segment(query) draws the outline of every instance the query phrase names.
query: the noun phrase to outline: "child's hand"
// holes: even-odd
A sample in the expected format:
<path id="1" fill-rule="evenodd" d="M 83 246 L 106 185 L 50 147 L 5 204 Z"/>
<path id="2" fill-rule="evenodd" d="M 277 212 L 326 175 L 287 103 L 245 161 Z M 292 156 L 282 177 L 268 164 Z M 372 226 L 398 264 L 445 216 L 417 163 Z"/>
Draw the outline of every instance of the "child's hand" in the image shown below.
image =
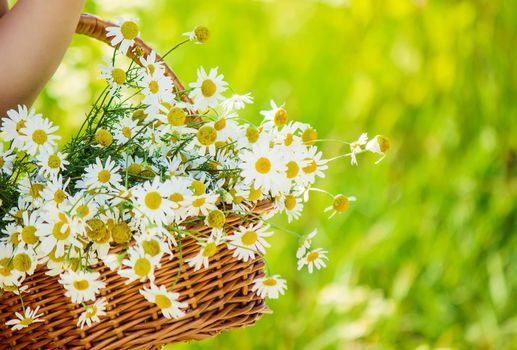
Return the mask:
<path id="1" fill-rule="evenodd" d="M 19 104 L 31 105 L 34 100 L 58 67 L 75 31 L 85 0 L 18 0 L 15 6 L 9 12 L 7 6 L 7 0 L 0 0 L 0 63 L 0 118 L 4 116 L 7 110 Z"/>

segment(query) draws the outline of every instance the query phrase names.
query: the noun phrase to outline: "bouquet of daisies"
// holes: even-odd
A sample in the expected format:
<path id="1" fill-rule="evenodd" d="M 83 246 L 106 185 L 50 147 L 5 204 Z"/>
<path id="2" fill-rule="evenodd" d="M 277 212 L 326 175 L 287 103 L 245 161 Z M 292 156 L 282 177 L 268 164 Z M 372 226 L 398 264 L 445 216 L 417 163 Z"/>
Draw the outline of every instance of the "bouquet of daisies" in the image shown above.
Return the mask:
<path id="1" fill-rule="evenodd" d="M 107 34 L 118 48 L 100 69 L 100 78 L 107 81 L 107 86 L 92 107 L 79 131 L 63 149 L 57 150 L 58 128 L 48 119 L 24 106 L 8 111 L 1 126 L 3 141 L 0 145 L 0 197 L 1 203 L 0 290 L 19 294 L 24 309 L 6 324 L 17 330 L 42 320 L 39 309 L 23 304 L 24 279 L 42 267 L 49 276 L 57 276 L 70 302 L 83 305 L 85 310 L 79 319 L 78 327 L 89 326 L 105 316 L 106 300 L 98 297 L 105 284 L 95 267 L 101 262 L 130 282 L 142 282 L 141 295 L 159 307 L 164 317 L 181 318 L 188 307 L 187 303 L 179 301 L 173 285 L 155 285 L 154 274 L 163 258 L 184 259 L 173 252 L 186 239 L 195 239 L 198 245 L 198 254 L 184 261 L 196 270 L 209 268 L 212 257 L 223 244 L 233 251 L 233 258 L 246 261 L 265 256 L 274 226 L 267 221 L 276 213 L 285 213 L 289 221 L 299 218 L 311 190 L 327 193 L 332 199 L 327 210 L 332 215 L 346 211 L 353 197 L 334 195 L 313 186 L 317 178 L 322 177 L 331 159 L 325 160 L 316 146 L 318 139 L 316 130 L 307 124 L 291 121 L 285 108 L 272 102 L 270 109 L 261 112 L 264 118 L 259 126 L 241 120 L 242 109 L 254 101 L 250 94 L 226 96 L 228 85 L 217 69 L 197 69 L 198 80 L 182 91 L 175 88 L 161 58 L 153 52 L 140 58 L 138 63 L 120 64 L 119 56 L 128 52 L 139 32 L 136 21 L 122 21 L 118 27 L 109 28 Z M 300 246 L 296 254 L 298 269 L 307 268 L 309 272 L 326 266 L 327 251 L 312 247 L 315 231 L 299 236 Z M 369 140 L 364 133 L 358 140 L 349 144 L 350 151 L 334 159 L 349 157 L 354 164 L 358 153 L 369 151 L 384 156 L 390 145 L 382 135 Z M 286 282 L 279 275 L 270 275 L 255 281 L 253 290 L 260 296 L 275 298 L 286 290 Z M 198 27 L 179 45 L 189 42 L 204 43 L 210 34 L 205 27 Z M 265 215 L 254 215 L 252 210 L 259 202 L 272 202 L 272 209 Z M 227 226 L 227 217 L 249 218 L 237 228 Z M 204 235 L 191 228 L 197 224 L 211 228 L 209 234 Z"/>

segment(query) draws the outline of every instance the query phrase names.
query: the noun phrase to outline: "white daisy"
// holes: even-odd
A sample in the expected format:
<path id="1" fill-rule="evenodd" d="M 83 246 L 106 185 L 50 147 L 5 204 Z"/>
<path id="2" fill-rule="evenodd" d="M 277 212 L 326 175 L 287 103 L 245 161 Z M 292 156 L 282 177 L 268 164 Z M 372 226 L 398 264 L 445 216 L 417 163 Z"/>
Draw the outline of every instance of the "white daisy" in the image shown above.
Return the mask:
<path id="1" fill-rule="evenodd" d="M 13 160 L 15 159 L 16 155 L 9 149 L 5 151 L 4 152 L 4 147 L 3 143 L 0 143 L 0 173 L 7 174 L 5 175 L 10 175 L 12 174 L 13 166 Z"/>
<path id="2" fill-rule="evenodd" d="M 146 218 L 152 223 L 161 226 L 170 222 L 170 218 L 174 216 L 173 209 L 177 208 L 177 204 L 169 199 L 169 197 L 172 193 L 169 181 L 162 183 L 157 175 L 152 182 L 147 181 L 134 189 L 132 201 L 136 211 Z"/>
<path id="3" fill-rule="evenodd" d="M 107 81 L 110 87 L 110 94 L 114 95 L 116 91 L 117 91 L 126 84 L 127 80 L 127 74 L 125 70 L 121 68 L 117 67 L 113 65 L 112 59 L 108 58 L 105 60 L 105 64 L 100 65 L 100 74 L 97 79 L 103 79 Z"/>
<path id="4" fill-rule="evenodd" d="M 239 110 L 244 108 L 246 104 L 252 104 L 253 102 L 253 98 L 250 93 L 246 93 L 248 94 L 241 95 L 235 94 L 221 103 L 222 107 L 227 111 Z"/>
<path id="5" fill-rule="evenodd" d="M 30 119 L 26 122 L 26 126 L 19 131 L 23 134 L 22 138 L 23 142 L 23 148 L 29 155 L 35 155 L 43 150 L 51 152 L 56 148 L 56 141 L 62 137 L 52 134 L 58 130 L 58 126 L 54 126 L 52 122 L 45 118 L 36 118 L 34 119 Z"/>
<path id="6" fill-rule="evenodd" d="M 97 272 L 75 271 L 68 271 L 60 275 L 61 279 L 58 281 L 66 290 L 65 295 L 71 299 L 72 303 L 80 304 L 85 301 L 93 301 L 96 299 L 95 295 L 99 293 L 100 289 L 105 288 L 105 283 L 99 280 L 100 274 Z"/>
<path id="7" fill-rule="evenodd" d="M 326 255 L 328 252 L 320 248 L 318 248 L 309 252 L 298 260 L 298 264 L 297 269 L 300 270 L 307 265 L 309 273 L 312 273 L 315 266 L 318 270 L 326 266 L 325 260 L 329 260 Z"/>
<path id="8" fill-rule="evenodd" d="M 202 44 L 207 42 L 210 36 L 210 33 L 208 29 L 204 26 L 197 26 L 190 32 L 186 32 L 181 35 L 186 36 L 188 37 L 190 41 L 192 41 L 197 44 Z"/>
<path id="9" fill-rule="evenodd" d="M 189 216 L 207 216 L 208 212 L 217 208 L 216 203 L 219 197 L 216 193 L 211 192 L 203 194 L 191 196 L 188 200 L 188 202 L 185 207 L 186 213 Z"/>
<path id="10" fill-rule="evenodd" d="M 136 280 L 144 283 L 148 278 L 151 283 L 155 282 L 154 281 L 154 272 L 155 268 L 159 268 L 160 264 L 158 259 L 153 258 L 148 255 L 141 249 L 137 249 L 131 248 L 128 252 L 129 259 L 124 259 L 122 263 L 124 267 L 128 267 L 128 269 L 122 269 L 117 272 L 123 277 L 128 279 L 126 285 Z"/>
<path id="11" fill-rule="evenodd" d="M 198 243 L 200 247 L 198 254 L 191 258 L 186 260 L 187 264 L 192 267 L 194 267 L 194 271 L 200 270 L 202 266 L 206 269 L 209 265 L 209 259 L 217 253 L 217 247 L 220 242 L 216 239 L 219 237 L 208 237 L 207 239 L 199 241 Z"/>
<path id="12" fill-rule="evenodd" d="M 255 253 L 262 255 L 266 254 L 264 249 L 270 247 L 270 244 L 265 241 L 264 237 L 270 237 L 273 233 L 268 230 L 269 226 L 265 226 L 260 222 L 258 223 L 247 227 L 239 226 L 239 230 L 232 235 L 228 237 L 228 248 L 231 250 L 235 250 L 233 256 L 246 262 L 251 259 L 255 259 Z"/>
<path id="13" fill-rule="evenodd" d="M 14 268 L 12 259 L 14 255 L 14 246 L 10 243 L 0 243 L 0 285 L 19 285 L 22 274 Z"/>
<path id="14" fill-rule="evenodd" d="M 222 93 L 227 89 L 227 83 L 223 80 L 224 76 L 221 74 L 218 75 L 218 68 L 212 68 L 208 75 L 203 67 L 200 67 L 197 72 L 198 78 L 196 82 L 189 84 L 193 90 L 189 96 L 194 100 L 194 104 L 196 108 L 202 111 L 206 110 L 209 107 L 215 108 L 219 101 L 223 99 Z"/>
<path id="15" fill-rule="evenodd" d="M 106 302 L 105 298 L 99 298 L 93 304 L 86 307 L 84 313 L 83 311 L 79 317 L 77 324 L 82 330 L 86 324 L 86 327 L 90 327 L 93 323 L 100 322 L 100 317 L 105 316 L 106 314 L 106 306 L 107 302 Z"/>
<path id="16" fill-rule="evenodd" d="M 137 132 L 138 122 L 131 117 L 124 117 L 119 121 L 115 124 L 113 135 L 114 133 L 114 138 L 117 143 L 121 145 L 127 143 L 131 139 L 135 137 Z"/>
<path id="17" fill-rule="evenodd" d="M 43 118 L 41 114 L 36 114 L 34 109 L 29 110 L 25 105 L 19 105 L 17 110 L 12 109 L 7 112 L 7 118 L 2 118 L 2 125 L 1 130 L 3 133 L 3 139 L 7 142 L 12 141 L 12 147 L 20 149 L 23 148 L 24 141 L 23 137 L 25 134 L 21 131 L 26 127 L 28 120 L 35 120 Z"/>
<path id="18" fill-rule="evenodd" d="M 46 203 L 47 206 L 50 205 L 58 207 L 64 203 L 69 196 L 69 195 L 66 189 L 70 181 L 69 177 L 65 183 L 63 183 L 63 179 L 61 175 L 60 175 L 47 182 L 45 187 L 41 192 L 41 196 Z"/>
<path id="19" fill-rule="evenodd" d="M 31 249 L 18 245 L 14 251 L 12 260 L 13 268 L 17 271 L 23 275 L 31 275 L 35 273 L 36 268 L 39 263 L 39 261 L 33 249 Z"/>
<path id="20" fill-rule="evenodd" d="M 106 28 L 107 36 L 108 38 L 112 37 L 111 45 L 116 46 L 118 45 L 118 49 L 121 53 L 126 54 L 130 47 L 135 43 L 135 39 L 140 35 L 139 27 L 136 20 L 125 20 L 117 16 L 118 26 L 110 27 Z"/>
<path id="21" fill-rule="evenodd" d="M 362 133 L 358 139 L 358 140 L 351 143 L 350 144 L 350 150 L 351 164 L 353 165 L 357 165 L 358 163 L 357 164 L 356 154 L 361 153 L 363 150 L 364 145 L 366 145 L 368 141 L 368 138 L 367 133 Z"/>
<path id="22" fill-rule="evenodd" d="M 303 207 L 302 199 L 291 194 L 289 194 L 281 198 L 279 202 L 279 210 L 285 212 L 288 218 L 289 224 L 293 219 L 296 220 L 300 217 Z"/>
<path id="23" fill-rule="evenodd" d="M 36 159 L 39 167 L 38 174 L 43 175 L 50 178 L 54 178 L 62 170 L 64 170 L 69 163 L 66 159 L 67 155 L 60 152 L 48 152 L 46 150 L 37 155 Z"/>
<path id="24" fill-rule="evenodd" d="M 22 215 L 21 233 L 20 236 L 21 240 L 19 245 L 23 247 L 28 246 L 34 247 L 40 243 L 39 237 L 41 229 L 43 222 L 43 215 L 38 211 L 31 212 L 25 211 Z"/>
<path id="25" fill-rule="evenodd" d="M 58 210 L 52 210 L 47 218 L 46 223 L 42 224 L 38 233 L 40 240 L 40 244 L 39 249 L 41 249 L 42 253 L 46 255 L 53 251 L 56 256 L 60 257 L 64 255 L 67 247 L 71 245 L 78 248 L 82 248 L 83 247 L 82 243 L 77 240 L 76 236 L 77 232 L 73 231 L 70 224 L 71 219 L 65 212 Z"/>
<path id="26" fill-rule="evenodd" d="M 102 164 L 101 159 L 97 156 L 95 164 L 91 164 L 85 169 L 85 173 L 81 182 L 76 185 L 79 188 L 91 189 L 102 188 L 112 188 L 116 187 L 120 185 L 122 181 L 122 177 L 118 172 L 120 168 L 115 162 L 111 160 L 111 156 L 107 158 L 104 165 Z"/>
<path id="27" fill-rule="evenodd" d="M 272 99 L 270 102 L 271 110 L 265 110 L 260 112 L 264 117 L 264 125 L 272 127 L 273 126 L 280 128 L 284 126 L 288 123 L 288 116 L 287 112 L 284 108 L 284 104 L 277 106 L 275 102 Z"/>
<path id="28" fill-rule="evenodd" d="M 390 144 L 388 139 L 381 135 L 377 135 L 373 138 L 366 144 L 365 149 L 371 152 L 376 153 L 381 155 L 381 158 L 374 163 L 377 164 L 384 159 L 384 158 L 386 154 L 389 150 L 390 148 Z"/>
<path id="29" fill-rule="evenodd" d="M 332 213 L 329 217 L 329 219 L 333 217 L 336 213 L 342 213 L 348 210 L 349 206 L 350 206 L 350 202 L 355 201 L 356 201 L 356 198 L 352 196 L 348 196 L 348 197 L 341 194 L 337 194 L 339 195 L 334 196 L 334 198 L 331 206 L 325 208 L 324 212 L 326 212 L 330 211 Z"/>
<path id="30" fill-rule="evenodd" d="M 174 99 L 173 86 L 173 81 L 161 71 L 156 71 L 152 74 L 143 74 L 139 85 L 142 89 L 142 93 L 144 97 L 143 103 L 150 106 L 146 110 L 147 114 L 156 116 L 159 112 L 162 102 L 172 101 Z"/>
<path id="31" fill-rule="evenodd" d="M 10 326 L 14 331 L 23 329 L 28 327 L 34 323 L 39 322 L 44 322 L 44 320 L 40 318 L 43 314 L 37 314 L 40 308 L 38 305 L 33 311 L 29 306 L 24 309 L 23 315 L 17 312 L 15 313 L 16 319 L 12 319 L 6 322 L 5 325 Z"/>
<path id="32" fill-rule="evenodd" d="M 141 66 L 146 70 L 148 74 L 154 74 L 155 72 L 159 72 L 164 75 L 165 69 L 163 64 L 163 60 L 158 60 L 157 58 L 157 54 L 154 50 L 150 50 L 152 51 L 146 56 L 142 56 L 140 59 Z"/>
<path id="33" fill-rule="evenodd" d="M 166 287 L 162 285 L 158 287 L 151 283 L 150 288 L 145 288 L 139 291 L 148 301 L 157 305 L 163 315 L 167 318 L 171 318 L 176 319 L 180 318 L 185 315 L 185 312 L 181 309 L 185 309 L 189 306 L 187 302 L 178 302 L 179 294 L 174 292 L 169 292 Z"/>
<path id="34" fill-rule="evenodd" d="M 267 297 L 273 299 L 278 299 L 279 295 L 283 295 L 287 288 L 286 281 L 278 275 L 268 277 L 260 278 L 254 281 L 254 286 L 252 287 L 252 291 L 256 292 L 259 297 L 263 298 Z"/>
<path id="35" fill-rule="evenodd" d="M 303 176 L 304 180 L 310 184 L 314 183 L 316 177 L 320 177 L 322 178 L 325 176 L 324 171 L 328 168 L 327 161 L 322 159 L 322 152 L 318 151 L 316 146 L 309 147 L 304 155 L 304 164 L 305 164 L 302 168 L 302 172 L 299 176 Z"/>

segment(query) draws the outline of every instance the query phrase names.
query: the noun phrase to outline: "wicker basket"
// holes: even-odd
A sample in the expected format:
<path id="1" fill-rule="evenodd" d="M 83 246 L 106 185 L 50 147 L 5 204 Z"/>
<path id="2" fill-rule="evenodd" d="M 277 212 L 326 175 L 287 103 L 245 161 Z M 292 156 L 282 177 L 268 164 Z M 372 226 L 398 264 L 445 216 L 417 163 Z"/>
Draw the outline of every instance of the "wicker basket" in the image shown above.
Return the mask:
<path id="1" fill-rule="evenodd" d="M 82 330 L 77 327 L 78 316 L 85 310 L 83 306 L 72 304 L 64 294 L 64 289 L 57 281 L 59 277 L 48 277 L 44 267 L 38 268 L 34 275 L 28 277 L 23 284 L 29 287 L 23 301 L 32 308 L 39 306 L 46 322 L 33 324 L 28 328 L 13 333 L 4 323 L 22 309 L 19 297 L 11 293 L 6 293 L 0 297 L 0 349 L 96 349 L 100 350 L 121 349 L 159 349 L 162 345 L 174 342 L 199 340 L 216 335 L 223 331 L 253 324 L 262 314 L 270 312 L 262 299 L 250 290 L 255 278 L 263 277 L 264 263 L 260 258 L 245 263 L 232 257 L 232 252 L 222 245 L 215 256 L 211 258 L 209 268 L 195 271 L 186 264 L 182 265 L 180 278 L 174 289 L 180 294 L 180 301 L 188 301 L 189 307 L 184 317 L 177 320 L 164 318 L 156 306 L 146 301 L 139 291 L 142 286 L 138 281 L 126 285 L 126 280 L 101 264 L 96 267 L 107 286 L 100 294 L 107 299 L 107 315 L 100 322 Z M 106 37 L 106 27 L 115 25 L 89 15 L 82 15 L 76 32 L 109 43 Z M 156 273 L 156 285 L 171 285 L 175 280 L 180 267 L 178 258 L 170 260 L 164 258 L 161 262 L 162 266 Z M 193 239 L 185 239 L 183 243 L 183 258 L 187 259 L 197 254 L 199 247 Z M 152 50 L 139 39 L 127 54 L 135 60 L 134 49 L 138 48 L 146 54 Z M 271 202 L 261 202 L 252 209 L 253 213 L 260 214 L 271 209 Z M 166 67 L 167 75 L 171 77 L 177 89 L 183 90 L 183 86 L 170 68 Z M 242 219 L 230 217 L 227 222 L 229 230 L 236 228 Z M 201 233 L 209 232 L 206 227 L 194 227 Z"/>

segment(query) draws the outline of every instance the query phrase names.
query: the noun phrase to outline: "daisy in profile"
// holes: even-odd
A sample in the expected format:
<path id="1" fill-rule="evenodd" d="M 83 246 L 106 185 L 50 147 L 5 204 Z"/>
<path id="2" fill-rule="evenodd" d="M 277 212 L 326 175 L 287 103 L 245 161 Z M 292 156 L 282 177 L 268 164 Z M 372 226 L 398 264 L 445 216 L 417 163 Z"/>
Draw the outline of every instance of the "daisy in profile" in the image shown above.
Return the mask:
<path id="1" fill-rule="evenodd" d="M 325 260 L 328 260 L 328 257 L 325 255 L 329 252 L 320 248 L 318 248 L 309 252 L 298 260 L 298 264 L 297 269 L 300 270 L 307 265 L 309 273 L 313 272 L 314 267 L 318 270 L 326 266 Z"/>
<path id="2" fill-rule="evenodd" d="M 126 72 L 124 69 L 117 67 L 113 65 L 112 59 L 107 58 L 104 65 L 100 65 L 100 74 L 97 79 L 102 79 L 106 80 L 110 87 L 110 94 L 114 95 L 116 91 L 117 91 L 126 84 L 127 80 Z"/>
<path id="3" fill-rule="evenodd" d="M 240 110 L 244 108 L 245 108 L 246 104 L 252 104 L 253 102 L 253 98 L 250 93 L 245 93 L 247 94 L 241 95 L 235 94 L 229 98 L 223 101 L 221 104 L 226 111 L 229 112 L 235 110 Z"/>
<path id="4" fill-rule="evenodd" d="M 192 267 L 194 267 L 194 272 L 202 268 L 200 267 L 209 268 L 209 259 L 217 253 L 217 247 L 220 242 L 218 241 L 218 237 L 213 237 L 211 236 L 204 240 L 200 240 L 198 243 L 200 248 L 198 254 L 191 258 L 186 260 L 187 264 Z"/>
<path id="5" fill-rule="evenodd" d="M 207 27 L 203 26 L 196 26 L 191 32 L 187 32 L 182 34 L 183 36 L 187 36 L 189 40 L 194 42 L 196 44 L 202 44 L 207 42 L 210 36 L 210 33 Z"/>
<path id="6" fill-rule="evenodd" d="M 254 281 L 254 284 L 252 288 L 252 291 L 256 292 L 258 296 L 262 298 L 266 298 L 277 299 L 279 295 L 283 295 L 287 288 L 286 281 L 278 275 L 268 277 L 260 278 Z"/>
<path id="7" fill-rule="evenodd" d="M 5 175 L 10 175 L 12 174 L 13 162 L 16 156 L 12 153 L 12 151 L 8 149 L 9 150 L 4 151 L 3 147 L 4 149 L 3 143 L 0 143 L 0 173 L 7 174 Z"/>
<path id="8" fill-rule="evenodd" d="M 287 124 L 289 119 L 288 118 L 288 113 L 284 108 L 284 104 L 278 106 L 272 99 L 270 102 L 271 110 L 265 110 L 260 112 L 264 117 L 264 125 L 269 127 L 274 126 L 281 128 Z"/>
<path id="9" fill-rule="evenodd" d="M 85 169 L 85 173 L 82 181 L 78 188 L 92 189 L 101 188 L 114 188 L 120 185 L 122 181 L 122 176 L 118 173 L 120 169 L 113 160 L 109 156 L 103 165 L 99 157 L 97 157 L 95 164 L 91 164 Z"/>
<path id="10" fill-rule="evenodd" d="M 325 208 L 324 212 L 331 212 L 329 219 L 333 217 L 335 214 L 339 213 L 343 213 L 347 211 L 350 205 L 350 202 L 355 201 L 356 201 L 356 197 L 350 196 L 345 196 L 341 194 L 335 195 L 333 201 L 330 207 Z"/>
<path id="11" fill-rule="evenodd" d="M 128 279 L 127 284 L 137 280 L 144 283 L 147 279 L 152 283 L 154 283 L 154 270 L 159 267 L 159 260 L 151 257 L 144 252 L 143 249 L 137 249 L 131 248 L 128 253 L 129 259 L 124 259 L 122 263 L 123 266 L 127 267 L 126 269 L 122 269 L 117 272 L 123 277 Z"/>
<path id="12" fill-rule="evenodd" d="M 317 232 L 317 229 L 314 229 L 314 230 L 310 232 L 304 240 L 303 240 L 296 253 L 296 257 L 299 259 L 303 257 L 312 244 L 312 239 L 316 236 Z"/>
<path id="13" fill-rule="evenodd" d="M 124 117 L 116 124 L 113 132 L 114 138 L 117 144 L 125 144 L 131 139 L 135 137 L 137 132 L 138 122 L 131 117 Z"/>
<path id="14" fill-rule="evenodd" d="M 62 137 L 52 134 L 58 130 L 58 127 L 53 125 L 54 124 L 45 118 L 33 118 L 35 119 L 30 119 L 26 122 L 26 126 L 19 131 L 23 134 L 22 138 L 23 142 L 23 148 L 29 155 L 35 155 L 43 150 L 51 152 L 57 147 L 56 141 Z"/>
<path id="15" fill-rule="evenodd" d="M 23 137 L 25 134 L 21 131 L 26 127 L 28 120 L 35 120 L 43 118 L 41 114 L 36 114 L 34 109 L 29 109 L 23 105 L 19 105 L 17 110 L 12 109 L 7 112 L 7 118 L 2 119 L 2 126 L 0 130 L 3 132 L 3 139 L 7 142 L 12 141 L 12 147 L 20 149 L 23 148 Z"/>
<path id="16" fill-rule="evenodd" d="M 170 222 L 170 218 L 174 216 L 173 210 L 177 208 L 177 204 L 168 198 L 172 194 L 170 184 L 167 182 L 162 183 L 157 175 L 152 182 L 147 181 L 142 184 L 133 191 L 133 203 L 135 210 L 148 220 L 150 222 L 156 225 L 161 226 Z"/>
<path id="17" fill-rule="evenodd" d="M 189 96 L 194 100 L 194 104 L 197 109 L 204 111 L 210 107 L 215 108 L 220 100 L 225 98 L 221 95 L 227 88 L 228 84 L 224 81 L 224 77 L 222 74 L 218 74 L 218 68 L 212 68 L 207 75 L 205 68 L 200 67 L 197 72 L 198 78 L 196 82 L 190 84 L 190 87 L 194 89 Z"/>
<path id="18" fill-rule="evenodd" d="M 263 255 L 265 252 L 265 248 L 270 247 L 270 244 L 265 241 L 264 237 L 268 237 L 273 234 L 270 230 L 268 232 L 269 226 L 264 226 L 261 222 L 247 227 L 239 226 L 239 230 L 229 237 L 228 238 L 228 248 L 231 250 L 235 250 L 233 256 L 246 262 L 251 259 L 254 259 L 256 253 Z"/>
<path id="19" fill-rule="evenodd" d="M 5 325 L 10 326 L 12 330 L 16 331 L 21 329 L 26 328 L 35 323 L 40 322 L 44 322 L 44 320 L 40 318 L 43 314 L 37 314 L 40 308 L 38 305 L 33 311 L 29 306 L 24 309 L 23 314 L 21 314 L 18 312 L 15 313 L 16 318 L 10 320 L 5 323 Z"/>
<path id="20" fill-rule="evenodd" d="M 66 159 L 67 155 L 60 152 L 48 152 L 46 150 L 37 155 L 36 159 L 38 163 L 39 169 L 38 173 L 49 178 L 53 178 L 58 175 L 61 170 L 64 170 L 69 163 Z"/>
<path id="21" fill-rule="evenodd" d="M 182 309 L 188 308 L 188 303 L 178 301 L 179 293 L 171 292 L 167 291 L 166 287 L 162 285 L 158 287 L 151 283 L 150 288 L 145 288 L 139 291 L 144 296 L 146 300 L 157 305 L 163 315 L 167 318 L 171 319 L 176 319 L 180 318 L 186 314 Z"/>
<path id="22" fill-rule="evenodd" d="M 119 45 L 118 49 L 121 53 L 125 55 L 131 46 L 135 43 L 135 39 L 139 36 L 140 31 L 136 20 L 125 20 L 119 17 L 116 17 L 119 26 L 115 26 L 106 28 L 107 34 L 105 35 L 109 38 L 112 38 L 111 43 L 114 46 Z"/>
<path id="23" fill-rule="evenodd" d="M 70 270 L 60 275 L 59 283 L 66 289 L 65 295 L 70 298 L 72 302 L 78 304 L 87 301 L 93 301 L 96 299 L 95 295 L 99 293 L 100 289 L 105 288 L 105 283 L 99 280 L 100 274 L 97 272 L 93 272 L 79 271 L 75 272 Z"/>
<path id="24" fill-rule="evenodd" d="M 376 153 L 381 155 L 381 158 L 374 163 L 377 164 L 383 160 L 386 154 L 389 150 L 390 148 L 390 144 L 388 139 L 381 135 L 377 135 L 373 138 L 366 144 L 365 149 L 371 152 Z"/>
<path id="25" fill-rule="evenodd" d="M 93 304 L 86 307 L 84 313 L 83 311 L 79 317 L 77 325 L 82 329 L 86 326 L 86 327 L 90 327 L 93 323 L 100 322 L 100 317 L 105 316 L 106 314 L 106 302 L 105 298 L 98 298 Z"/>
<path id="26" fill-rule="evenodd" d="M 368 138 L 367 133 L 362 133 L 358 139 L 350 144 L 350 153 L 351 163 L 352 165 L 356 165 L 358 164 L 357 160 L 356 155 L 362 152 L 363 152 L 363 147 L 367 144 L 368 140 Z"/>
<path id="27" fill-rule="evenodd" d="M 279 192 L 287 192 L 290 187 L 290 183 L 285 180 L 283 162 L 282 157 L 275 148 L 271 149 L 268 143 L 264 143 L 254 144 L 251 150 L 244 150 L 240 152 L 239 156 L 242 162 L 241 166 L 242 170 L 241 175 L 247 183 L 254 183 L 256 187 L 260 187 L 266 193 L 271 191 L 274 196 Z"/>

